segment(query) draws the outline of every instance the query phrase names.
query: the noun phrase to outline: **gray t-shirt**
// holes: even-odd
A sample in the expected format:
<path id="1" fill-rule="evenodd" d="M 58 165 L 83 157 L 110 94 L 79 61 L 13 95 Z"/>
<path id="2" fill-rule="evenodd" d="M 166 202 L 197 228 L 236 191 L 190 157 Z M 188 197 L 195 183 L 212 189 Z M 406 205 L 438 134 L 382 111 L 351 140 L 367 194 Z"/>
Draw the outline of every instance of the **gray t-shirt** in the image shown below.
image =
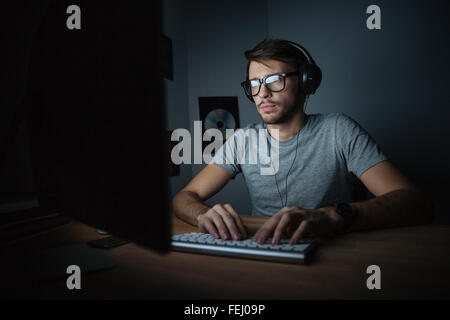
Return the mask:
<path id="1" fill-rule="evenodd" d="M 238 129 L 224 144 L 217 152 L 210 163 L 214 164 L 226 170 L 234 177 L 239 173 L 243 173 L 250 195 L 252 206 L 252 215 L 261 216 L 271 216 L 278 212 L 283 206 L 297 206 L 307 209 L 313 209 L 331 205 L 341 202 L 352 202 L 352 174 L 359 178 L 368 169 L 380 162 L 388 159 L 370 135 L 354 120 L 343 114 L 310 114 L 304 128 L 295 136 L 286 141 L 275 141 L 268 133 L 264 123 L 251 124 L 242 129 Z M 275 159 L 274 154 L 278 153 L 279 165 L 275 166 L 265 161 L 258 154 L 259 150 Z M 268 168 L 272 166 L 272 174 L 263 174 L 264 168 Z M 257 156 L 252 160 L 251 152 L 256 152 Z M 248 134 L 249 129 L 253 129 L 256 134 Z M 286 177 L 289 171 L 288 179 L 286 188 Z M 267 147 L 262 149 L 263 141 Z"/>

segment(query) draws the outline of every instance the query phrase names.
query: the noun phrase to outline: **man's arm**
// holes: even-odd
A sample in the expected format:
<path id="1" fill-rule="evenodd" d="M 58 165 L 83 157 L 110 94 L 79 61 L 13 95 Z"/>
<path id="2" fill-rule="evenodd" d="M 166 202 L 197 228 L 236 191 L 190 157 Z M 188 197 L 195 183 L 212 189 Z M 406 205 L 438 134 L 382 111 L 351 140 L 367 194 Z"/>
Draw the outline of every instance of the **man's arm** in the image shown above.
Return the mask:
<path id="1" fill-rule="evenodd" d="M 218 239 L 218 237 L 227 240 L 232 238 L 236 240 L 246 237 L 246 231 L 239 216 L 229 203 L 224 205 L 218 204 L 212 207 L 205 205 L 204 201 L 211 197 L 223 188 L 231 178 L 231 175 L 224 169 L 213 164 L 209 164 L 196 175 L 185 188 L 182 189 L 173 199 L 173 211 L 176 216 L 182 220 L 192 225 L 198 226 L 201 232 L 208 232 Z"/>
<path id="2" fill-rule="evenodd" d="M 256 233 L 253 238 L 258 243 L 264 243 L 269 236 L 273 234 L 272 244 L 277 244 L 285 233 L 291 238 L 289 243 L 294 244 L 309 231 L 319 236 L 327 236 L 343 230 L 352 231 L 430 223 L 434 215 L 432 203 L 389 161 L 383 161 L 369 169 L 361 175 L 361 180 L 369 190 L 377 197 L 366 201 L 350 203 L 356 209 L 357 213 L 356 219 L 348 229 L 344 222 L 344 218 L 337 213 L 334 206 L 325 207 L 314 210 L 309 210 L 297 207 L 284 207 L 266 222 Z"/>
<path id="3" fill-rule="evenodd" d="M 431 223 L 434 216 L 433 206 L 430 200 L 417 188 L 389 161 L 383 161 L 369 169 L 361 175 L 361 180 L 370 192 L 376 196 L 375 198 L 365 201 L 351 203 L 350 205 L 355 208 L 357 212 L 357 217 L 348 231 L 364 230 L 390 227 Z"/>
<path id="4" fill-rule="evenodd" d="M 190 181 L 188 185 L 179 192 L 173 199 L 173 210 L 175 215 L 184 221 L 196 226 L 198 216 L 207 212 L 211 208 L 203 203 L 203 202 L 221 190 L 228 182 L 231 178 L 231 175 L 225 170 L 213 164 L 209 164 L 204 168 Z"/>

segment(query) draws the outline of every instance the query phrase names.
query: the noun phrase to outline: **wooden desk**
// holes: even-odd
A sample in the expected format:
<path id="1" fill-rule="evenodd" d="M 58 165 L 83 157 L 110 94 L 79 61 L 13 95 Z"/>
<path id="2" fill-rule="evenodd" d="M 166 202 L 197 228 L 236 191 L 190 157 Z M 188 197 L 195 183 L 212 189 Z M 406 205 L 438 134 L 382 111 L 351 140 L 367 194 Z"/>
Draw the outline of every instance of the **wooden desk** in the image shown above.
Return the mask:
<path id="1" fill-rule="evenodd" d="M 64 282 L 41 284 L 33 288 L 17 288 L 7 293 L 9 297 L 44 298 L 133 298 L 156 299 L 383 299 L 450 298 L 450 226 L 425 225 L 342 235 L 323 244 L 319 247 L 309 265 L 295 265 L 173 252 L 166 255 L 160 255 L 131 243 L 123 246 L 102 251 L 116 261 L 118 265 L 112 269 L 84 275 L 82 279 L 82 289 L 69 291 Z M 68 226 L 15 246 L 14 250 L 47 248 L 64 245 L 85 243 L 90 240 L 100 238 L 95 229 L 79 223 Z M 368 290 L 366 286 L 366 267 L 376 264 L 381 268 L 381 290 Z M 252 235 L 266 218 L 243 216 L 243 220 Z M 195 227 L 173 218 L 173 233 L 197 231 Z"/>

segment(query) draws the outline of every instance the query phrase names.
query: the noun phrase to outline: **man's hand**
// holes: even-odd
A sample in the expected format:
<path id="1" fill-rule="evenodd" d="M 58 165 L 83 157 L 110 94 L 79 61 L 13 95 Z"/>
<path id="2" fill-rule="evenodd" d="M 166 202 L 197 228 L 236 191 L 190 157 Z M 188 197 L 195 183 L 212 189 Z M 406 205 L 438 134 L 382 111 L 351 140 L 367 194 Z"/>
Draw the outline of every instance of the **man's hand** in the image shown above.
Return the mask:
<path id="1" fill-rule="evenodd" d="M 221 238 L 224 240 L 234 239 L 232 240 L 244 240 L 247 236 L 247 232 L 237 212 L 232 207 L 230 204 L 220 205 L 222 204 L 216 204 L 205 213 L 201 214 L 197 217 L 198 227 L 200 231 L 210 233 L 215 239 Z"/>
<path id="2" fill-rule="evenodd" d="M 313 210 L 309 210 L 296 207 L 284 207 L 278 212 L 263 224 L 253 237 L 254 241 L 260 244 L 265 243 L 268 237 L 272 236 L 272 244 L 277 245 L 281 238 L 285 236 L 290 237 L 289 244 L 296 244 L 305 234 L 310 232 L 317 236 L 326 237 L 333 235 L 344 226 L 344 219 L 336 212 L 334 207 L 326 207 Z"/>

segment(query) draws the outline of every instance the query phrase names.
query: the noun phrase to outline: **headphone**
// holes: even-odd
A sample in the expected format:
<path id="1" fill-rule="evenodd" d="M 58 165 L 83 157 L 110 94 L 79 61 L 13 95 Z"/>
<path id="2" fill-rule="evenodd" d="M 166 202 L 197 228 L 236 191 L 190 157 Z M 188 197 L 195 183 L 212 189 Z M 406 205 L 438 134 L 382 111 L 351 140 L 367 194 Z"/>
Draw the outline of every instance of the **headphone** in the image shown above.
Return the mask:
<path id="1" fill-rule="evenodd" d="M 306 59 L 308 63 L 304 63 L 299 66 L 299 78 L 300 92 L 308 95 L 310 94 L 314 94 L 318 88 L 321 82 L 322 78 L 322 74 L 321 70 L 317 65 L 307 50 L 303 46 L 291 41 L 283 40 L 293 47 L 297 48 Z M 249 79 L 249 71 L 250 61 L 248 61 L 247 68 L 246 81 L 250 80 Z M 244 91 L 247 97 L 251 102 L 254 102 L 253 96 L 248 94 L 244 89 Z"/>

